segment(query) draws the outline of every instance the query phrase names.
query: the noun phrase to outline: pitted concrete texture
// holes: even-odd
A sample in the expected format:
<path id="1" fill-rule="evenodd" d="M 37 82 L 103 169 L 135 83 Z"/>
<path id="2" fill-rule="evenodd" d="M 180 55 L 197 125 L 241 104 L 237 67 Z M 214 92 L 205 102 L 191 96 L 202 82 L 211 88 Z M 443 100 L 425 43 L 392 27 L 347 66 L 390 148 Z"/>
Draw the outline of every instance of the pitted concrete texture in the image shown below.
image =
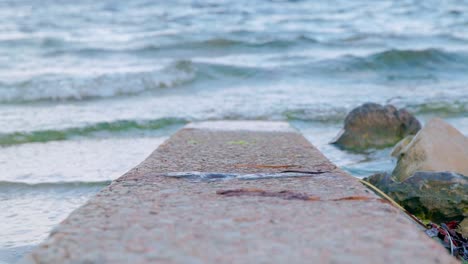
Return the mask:
<path id="1" fill-rule="evenodd" d="M 22 263 L 459 263 L 438 244 L 427 237 L 402 213 L 370 192 L 354 178 L 336 168 L 298 132 L 261 130 L 209 129 L 190 126 L 178 132 L 162 145 L 143 162 L 107 187 L 83 206 L 75 211 L 52 232 L 49 238 L 24 259 Z M 309 174 L 302 177 L 277 178 L 257 180 L 242 180 L 238 179 L 197 182 L 165 176 L 168 172 L 185 172 L 189 171 L 245 173 L 280 172 L 285 170 L 304 171 L 330 171 L 322 174 Z"/>

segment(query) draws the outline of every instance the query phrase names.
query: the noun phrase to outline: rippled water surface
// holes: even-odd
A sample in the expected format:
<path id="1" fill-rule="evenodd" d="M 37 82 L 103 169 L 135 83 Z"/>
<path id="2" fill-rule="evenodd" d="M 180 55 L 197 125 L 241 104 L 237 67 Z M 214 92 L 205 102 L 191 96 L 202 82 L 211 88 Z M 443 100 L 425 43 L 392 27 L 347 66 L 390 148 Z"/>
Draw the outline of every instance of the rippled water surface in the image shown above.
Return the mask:
<path id="1" fill-rule="evenodd" d="M 107 183 L 141 161 L 175 130 L 190 121 L 230 119 L 285 120 L 300 130 L 334 162 L 357 177 L 392 168 L 394 161 L 388 158 L 389 149 L 360 154 L 340 151 L 327 143 L 339 132 L 346 112 L 364 102 L 391 103 L 408 109 L 423 122 L 434 116 L 442 117 L 468 135 L 468 1 L 370 1 L 366 0 L 346 1 L 153 1 L 135 0 L 123 1 L 1 0 L 0 8 L 0 262 L 11 262 L 45 238 L 52 227 Z"/>

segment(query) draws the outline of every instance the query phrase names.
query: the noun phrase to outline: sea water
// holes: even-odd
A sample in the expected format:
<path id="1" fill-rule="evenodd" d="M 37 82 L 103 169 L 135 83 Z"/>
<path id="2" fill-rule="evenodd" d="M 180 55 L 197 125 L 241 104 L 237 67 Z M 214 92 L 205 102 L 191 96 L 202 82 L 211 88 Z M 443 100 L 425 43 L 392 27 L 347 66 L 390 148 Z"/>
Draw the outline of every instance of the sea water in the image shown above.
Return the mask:
<path id="1" fill-rule="evenodd" d="M 328 144 L 339 131 L 348 110 L 365 102 L 389 103 L 406 108 L 424 122 L 435 116 L 443 118 L 468 135 L 468 1 L 407 0 L 403 1 L 256 1 L 248 0 L 222 1 L 76 0 L 0 0 L 0 262 L 13 262 L 44 239 L 52 228 L 109 182 L 140 162 L 176 130 L 191 121 L 218 120 L 284 120 L 297 128 L 336 164 L 357 177 L 363 177 L 379 171 L 389 171 L 394 165 L 387 149 L 356 153 L 342 151 Z"/>

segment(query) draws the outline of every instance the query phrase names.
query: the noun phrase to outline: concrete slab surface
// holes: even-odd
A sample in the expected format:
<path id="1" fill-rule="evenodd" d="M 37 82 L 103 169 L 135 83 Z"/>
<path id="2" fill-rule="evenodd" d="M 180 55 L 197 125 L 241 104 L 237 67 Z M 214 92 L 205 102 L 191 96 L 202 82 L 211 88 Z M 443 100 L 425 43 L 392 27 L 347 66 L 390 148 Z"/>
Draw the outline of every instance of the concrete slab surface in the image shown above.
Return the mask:
<path id="1" fill-rule="evenodd" d="M 212 130 L 208 122 L 200 126 L 191 125 L 179 131 L 163 144 L 142 163 L 115 181 L 80 208 L 75 211 L 52 232 L 49 238 L 24 259 L 22 263 L 458 263 L 444 248 L 427 237 L 401 212 L 375 195 L 351 176 L 337 168 L 302 136 L 282 123 L 271 123 L 272 131 L 264 121 L 255 130 L 255 122 L 245 126 L 240 123 L 232 122 L 224 127 L 217 123 Z M 238 178 L 195 181 L 191 178 L 167 177 L 178 172 L 206 172 L 247 174 L 258 173 L 273 173 L 277 175 L 283 171 L 306 172 L 295 176 L 248 180 Z"/>

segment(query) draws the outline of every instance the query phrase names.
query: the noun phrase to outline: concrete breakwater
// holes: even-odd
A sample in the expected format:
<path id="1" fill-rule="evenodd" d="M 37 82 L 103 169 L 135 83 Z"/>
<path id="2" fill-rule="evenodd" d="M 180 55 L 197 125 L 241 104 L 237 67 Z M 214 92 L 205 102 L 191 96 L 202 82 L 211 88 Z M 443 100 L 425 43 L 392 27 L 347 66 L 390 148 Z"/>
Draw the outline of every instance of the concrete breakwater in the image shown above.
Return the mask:
<path id="1" fill-rule="evenodd" d="M 22 260 L 23 263 L 270 263 L 391 263 L 458 263 L 442 247 L 427 237 L 401 212 L 368 190 L 354 178 L 337 168 L 301 135 L 284 122 L 220 121 L 191 124 L 175 134 L 139 165 L 115 181 L 74 212 L 53 231 L 48 239 Z M 260 177 L 241 177 L 245 175 L 260 175 Z"/>

